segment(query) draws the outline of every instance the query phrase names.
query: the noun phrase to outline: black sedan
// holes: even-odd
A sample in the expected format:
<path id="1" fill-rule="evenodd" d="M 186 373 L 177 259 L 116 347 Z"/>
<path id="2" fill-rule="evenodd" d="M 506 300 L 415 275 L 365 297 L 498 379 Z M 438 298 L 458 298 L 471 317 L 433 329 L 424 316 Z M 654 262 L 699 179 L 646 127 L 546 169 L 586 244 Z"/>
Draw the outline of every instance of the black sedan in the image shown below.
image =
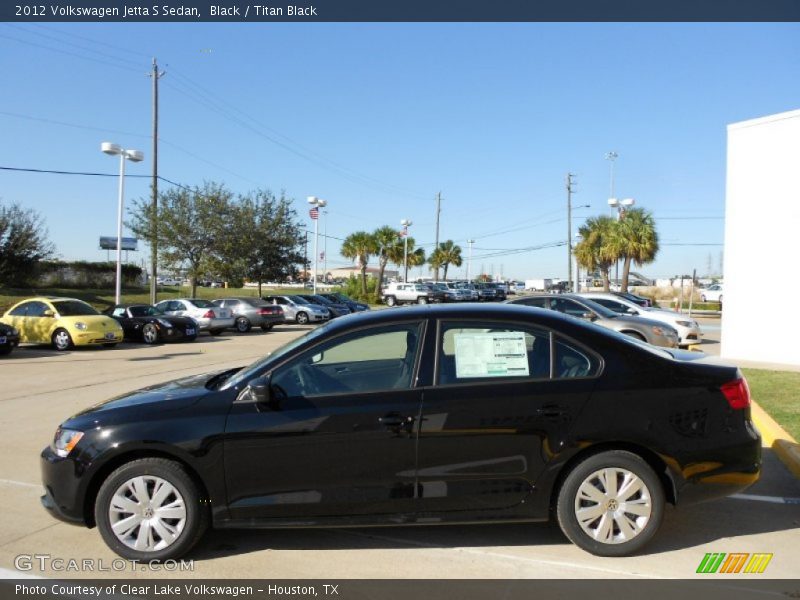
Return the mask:
<path id="1" fill-rule="evenodd" d="M 169 341 L 192 341 L 196 339 L 198 332 L 197 322 L 188 317 L 168 315 L 159 309 L 149 305 L 117 305 L 107 310 L 106 314 L 118 321 L 123 328 L 125 340 L 143 342 L 147 345 Z"/>
<path id="2" fill-rule="evenodd" d="M 7 355 L 11 353 L 13 349 L 19 345 L 20 339 L 20 332 L 16 328 L 0 322 L 0 355 Z"/>
<path id="3" fill-rule="evenodd" d="M 369 305 L 364 303 L 358 302 L 341 293 L 320 293 L 319 295 L 335 303 L 340 303 L 345 305 L 353 312 L 361 312 L 370 310 Z"/>
<path id="4" fill-rule="evenodd" d="M 552 312 L 523 306 L 466 304 L 416 307 L 401 311 L 373 311 L 331 321 L 245 368 L 189 377 L 120 396 L 65 420 L 41 455 L 45 506 L 55 517 L 99 529 L 104 541 L 120 556 L 140 560 L 161 560 L 186 554 L 207 528 L 346 526 L 544 521 L 554 515 L 567 537 L 585 550 L 601 556 L 623 556 L 639 550 L 657 533 L 667 502 L 679 505 L 738 492 L 758 480 L 761 462 L 761 441 L 751 419 L 749 389 L 739 370 L 698 353 L 655 348 L 609 330 Z"/>

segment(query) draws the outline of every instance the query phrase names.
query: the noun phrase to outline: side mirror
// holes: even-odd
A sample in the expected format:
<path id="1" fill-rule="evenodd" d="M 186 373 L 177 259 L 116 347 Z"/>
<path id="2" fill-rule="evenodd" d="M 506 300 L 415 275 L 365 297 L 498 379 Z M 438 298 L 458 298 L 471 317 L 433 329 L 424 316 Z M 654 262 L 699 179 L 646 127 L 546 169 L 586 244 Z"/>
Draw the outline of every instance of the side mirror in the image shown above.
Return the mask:
<path id="1" fill-rule="evenodd" d="M 591 321 L 593 321 L 596 319 L 596 315 L 594 313 L 586 311 L 581 316 L 581 318 Z"/>
<path id="2" fill-rule="evenodd" d="M 279 406 L 272 392 L 271 385 L 271 375 L 269 374 L 251 380 L 245 388 L 239 395 L 237 400 L 256 403 L 259 407 L 274 410 L 279 410 Z"/>
<path id="3" fill-rule="evenodd" d="M 43 317 L 49 317 L 51 318 L 55 316 L 55 312 L 51 309 L 46 309 L 42 314 Z"/>

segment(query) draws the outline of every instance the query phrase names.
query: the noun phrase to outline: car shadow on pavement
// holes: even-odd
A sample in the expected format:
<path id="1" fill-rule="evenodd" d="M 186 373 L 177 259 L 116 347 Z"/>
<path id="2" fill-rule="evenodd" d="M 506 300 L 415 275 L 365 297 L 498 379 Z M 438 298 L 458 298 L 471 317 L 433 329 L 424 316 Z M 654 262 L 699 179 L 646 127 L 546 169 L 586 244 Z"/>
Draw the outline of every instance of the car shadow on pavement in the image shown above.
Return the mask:
<path id="1" fill-rule="evenodd" d="M 190 557 L 200 560 L 244 554 L 266 550 L 328 550 L 543 546 L 569 543 L 555 522 L 544 523 L 420 526 L 343 529 L 292 529 L 212 530 Z M 729 498 L 704 503 L 678 507 L 667 505 L 662 525 L 655 537 L 638 556 L 654 555 L 724 541 L 729 548 L 731 538 L 790 530 L 800 527 L 800 517 L 796 504 Z M 762 480 L 743 493 L 764 497 L 800 497 L 800 482 L 792 477 L 771 450 L 764 449 L 764 468 Z"/>

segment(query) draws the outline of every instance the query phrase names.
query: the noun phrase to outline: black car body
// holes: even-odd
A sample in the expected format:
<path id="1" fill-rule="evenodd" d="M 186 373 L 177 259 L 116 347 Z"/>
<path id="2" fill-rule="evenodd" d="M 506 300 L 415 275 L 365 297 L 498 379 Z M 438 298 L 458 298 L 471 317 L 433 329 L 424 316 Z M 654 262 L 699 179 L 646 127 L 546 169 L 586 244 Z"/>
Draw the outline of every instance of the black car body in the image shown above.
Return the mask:
<path id="1" fill-rule="evenodd" d="M 334 318 L 351 314 L 353 311 L 344 303 L 332 300 L 325 295 L 319 294 L 301 294 L 301 296 L 311 303 L 323 306 L 328 309 L 331 314 L 331 318 Z"/>
<path id="2" fill-rule="evenodd" d="M 19 345 L 20 339 L 20 333 L 16 328 L 0 322 L 0 355 L 5 355 L 9 354 Z"/>
<path id="3" fill-rule="evenodd" d="M 154 306 L 141 304 L 132 305 L 117 305 L 104 312 L 119 322 L 123 329 L 125 339 L 149 344 L 172 341 L 192 341 L 196 339 L 198 332 L 198 325 L 192 318 L 166 314 Z"/>
<path id="4" fill-rule="evenodd" d="M 657 349 L 602 328 L 550 311 L 518 306 L 462 304 L 375 311 L 329 322 L 246 368 L 190 377 L 128 393 L 67 419 L 41 454 L 45 507 L 64 520 L 99 528 L 110 548 L 128 558 L 162 559 L 187 552 L 210 523 L 219 528 L 386 525 L 547 520 L 554 513 L 568 537 L 587 551 L 610 557 L 637 551 L 657 530 L 665 502 L 680 504 L 723 496 L 746 488 L 759 477 L 761 442 L 751 419 L 747 385 L 737 367 L 719 363 L 701 353 Z M 175 521 L 165 525 L 182 533 L 159 550 L 159 539 L 141 531 L 158 496 Z M 177 491 L 165 500 L 164 481 Z"/>
<path id="5" fill-rule="evenodd" d="M 317 295 L 319 295 L 332 301 L 344 304 L 353 312 L 361 312 L 370 310 L 369 304 L 358 302 L 341 293 L 322 293 Z"/>

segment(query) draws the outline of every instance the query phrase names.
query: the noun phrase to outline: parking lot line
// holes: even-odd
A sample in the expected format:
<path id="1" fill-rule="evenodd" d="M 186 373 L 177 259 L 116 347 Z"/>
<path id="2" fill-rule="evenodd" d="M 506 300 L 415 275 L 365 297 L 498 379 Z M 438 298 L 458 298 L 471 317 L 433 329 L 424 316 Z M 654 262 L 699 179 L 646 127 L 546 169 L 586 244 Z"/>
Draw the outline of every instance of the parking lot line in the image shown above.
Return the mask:
<path id="1" fill-rule="evenodd" d="M 755 495 L 747 494 L 734 494 L 729 498 L 741 500 L 756 501 L 780 504 L 800 505 L 800 498 Z"/>
<path id="2" fill-rule="evenodd" d="M 43 486 L 40 484 L 35 484 L 6 479 L 0 479 L 0 484 L 13 485 L 24 487 L 36 488 L 40 488 Z"/>

